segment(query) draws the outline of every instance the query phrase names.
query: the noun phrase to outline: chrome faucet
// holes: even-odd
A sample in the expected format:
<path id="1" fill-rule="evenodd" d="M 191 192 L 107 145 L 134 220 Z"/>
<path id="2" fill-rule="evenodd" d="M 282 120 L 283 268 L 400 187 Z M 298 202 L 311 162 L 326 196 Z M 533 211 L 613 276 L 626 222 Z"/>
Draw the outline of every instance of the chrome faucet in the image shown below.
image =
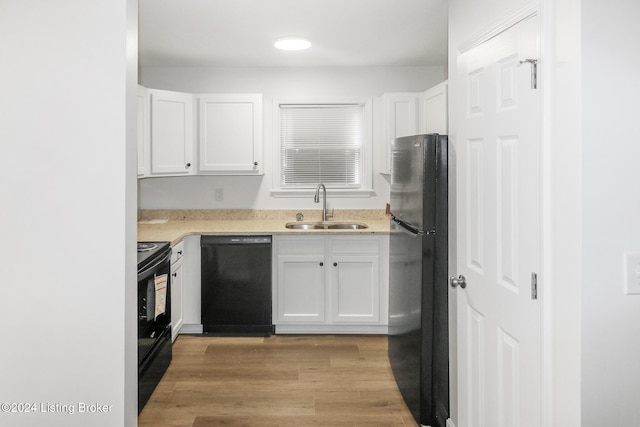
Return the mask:
<path id="1" fill-rule="evenodd" d="M 326 200 L 326 188 L 324 184 L 321 183 L 317 186 L 314 198 L 314 203 L 319 203 L 320 195 L 320 190 L 322 187 L 323 193 L 323 205 L 322 222 L 327 221 L 327 217 L 333 215 L 328 215 L 327 213 Z"/>

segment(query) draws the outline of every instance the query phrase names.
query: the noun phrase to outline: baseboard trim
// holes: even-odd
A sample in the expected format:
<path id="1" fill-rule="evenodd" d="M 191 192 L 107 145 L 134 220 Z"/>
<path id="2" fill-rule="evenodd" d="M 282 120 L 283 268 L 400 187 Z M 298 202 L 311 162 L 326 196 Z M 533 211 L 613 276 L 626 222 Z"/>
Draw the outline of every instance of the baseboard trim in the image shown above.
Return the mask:
<path id="1" fill-rule="evenodd" d="M 388 325 L 303 325 L 275 324 L 275 334 L 365 334 L 388 335 Z"/>
<path id="2" fill-rule="evenodd" d="M 203 332 L 203 328 L 202 324 L 183 324 L 179 332 L 181 334 L 202 334 Z"/>
<path id="3" fill-rule="evenodd" d="M 454 423 L 452 422 L 450 418 L 449 417 L 446 421 L 446 427 L 455 427 Z M 422 424 L 421 423 L 421 427 L 430 427 L 430 426 Z"/>

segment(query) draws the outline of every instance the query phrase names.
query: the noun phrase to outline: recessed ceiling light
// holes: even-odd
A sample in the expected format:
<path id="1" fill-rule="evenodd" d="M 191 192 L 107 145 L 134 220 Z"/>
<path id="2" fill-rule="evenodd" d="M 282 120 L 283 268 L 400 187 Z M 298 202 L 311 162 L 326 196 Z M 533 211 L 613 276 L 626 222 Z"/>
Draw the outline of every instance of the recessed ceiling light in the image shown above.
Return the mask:
<path id="1" fill-rule="evenodd" d="M 274 45 L 276 48 L 284 50 L 303 50 L 308 48 L 312 45 L 308 40 L 300 38 L 289 37 L 287 38 L 282 38 L 277 40 Z"/>

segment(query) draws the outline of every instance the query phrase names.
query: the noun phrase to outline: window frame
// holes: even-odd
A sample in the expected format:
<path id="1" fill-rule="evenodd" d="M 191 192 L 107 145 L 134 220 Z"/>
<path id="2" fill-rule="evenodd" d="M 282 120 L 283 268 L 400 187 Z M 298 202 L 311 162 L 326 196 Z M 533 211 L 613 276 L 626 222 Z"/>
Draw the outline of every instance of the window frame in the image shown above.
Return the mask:
<path id="1" fill-rule="evenodd" d="M 279 98 L 273 100 L 273 126 L 272 151 L 273 173 L 271 197 L 305 197 L 312 196 L 315 192 L 315 188 L 281 188 L 280 181 L 282 169 L 280 151 L 281 147 L 280 110 L 280 104 L 293 105 L 325 105 L 358 104 L 363 106 L 363 115 L 362 144 L 360 156 L 360 165 L 361 183 L 360 188 L 347 188 L 341 189 L 328 187 L 327 191 L 334 197 L 370 197 L 374 194 L 373 187 L 373 140 L 372 129 L 373 125 L 372 114 L 372 99 L 365 97 L 329 97 L 325 98 Z"/>

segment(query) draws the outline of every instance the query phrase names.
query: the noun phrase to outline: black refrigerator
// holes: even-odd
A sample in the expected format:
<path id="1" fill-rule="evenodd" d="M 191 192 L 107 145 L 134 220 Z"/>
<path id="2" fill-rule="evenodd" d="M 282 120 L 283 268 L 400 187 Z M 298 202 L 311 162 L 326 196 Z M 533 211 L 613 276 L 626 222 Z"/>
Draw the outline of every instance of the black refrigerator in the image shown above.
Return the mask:
<path id="1" fill-rule="evenodd" d="M 449 416 L 448 307 L 448 141 L 445 135 L 429 134 L 396 138 L 392 144 L 391 192 L 390 197 L 391 210 L 389 308 L 389 347 L 388 352 L 394 376 L 405 401 L 418 424 L 434 427 L 444 427 Z"/>

